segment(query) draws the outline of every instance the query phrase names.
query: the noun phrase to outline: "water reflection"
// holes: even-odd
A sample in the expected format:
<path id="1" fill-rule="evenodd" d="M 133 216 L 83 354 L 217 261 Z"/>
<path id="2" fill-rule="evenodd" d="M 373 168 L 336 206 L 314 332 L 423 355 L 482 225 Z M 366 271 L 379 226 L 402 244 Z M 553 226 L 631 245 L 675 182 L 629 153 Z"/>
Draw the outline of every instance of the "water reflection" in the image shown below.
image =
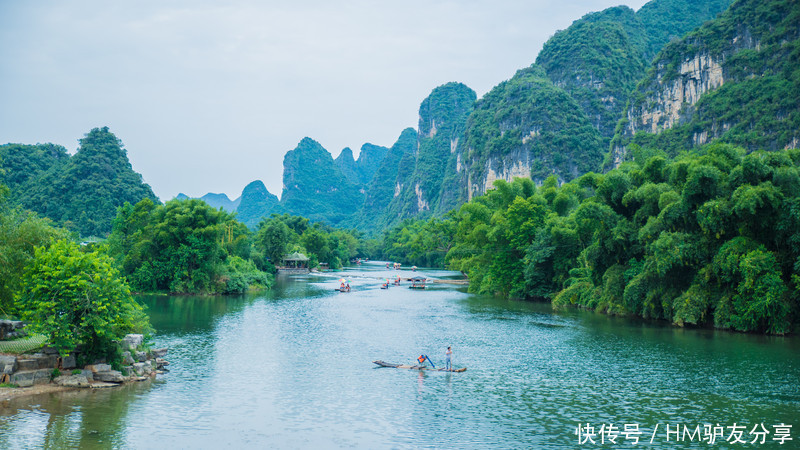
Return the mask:
<path id="1" fill-rule="evenodd" d="M 146 447 L 156 435 L 158 444 L 167 447 L 265 446 L 285 448 L 332 447 L 420 447 L 461 448 L 575 447 L 574 429 L 578 422 L 640 423 L 644 427 L 659 423 L 752 422 L 800 424 L 798 339 L 764 337 L 669 327 L 664 324 L 610 317 L 583 311 L 551 312 L 549 305 L 469 295 L 455 285 L 433 285 L 436 289 L 413 291 L 404 286 L 378 289 L 388 273 L 384 267 L 367 265 L 336 273 L 281 278 L 270 293 L 234 297 L 143 297 L 158 332 L 153 345 L 170 347 L 171 372 L 156 381 L 103 392 L 82 391 L 20 402 L 0 415 L 0 449 L 18 444 L 23 447 Z M 446 346 L 453 346 L 453 365 L 469 369 L 460 374 L 374 368 L 373 359 L 409 364 L 420 354 L 428 354 L 436 365 L 443 363 Z M 351 280 L 352 293 L 333 292 L 343 274 Z M 424 271 L 430 277 L 454 277 L 458 274 Z"/>

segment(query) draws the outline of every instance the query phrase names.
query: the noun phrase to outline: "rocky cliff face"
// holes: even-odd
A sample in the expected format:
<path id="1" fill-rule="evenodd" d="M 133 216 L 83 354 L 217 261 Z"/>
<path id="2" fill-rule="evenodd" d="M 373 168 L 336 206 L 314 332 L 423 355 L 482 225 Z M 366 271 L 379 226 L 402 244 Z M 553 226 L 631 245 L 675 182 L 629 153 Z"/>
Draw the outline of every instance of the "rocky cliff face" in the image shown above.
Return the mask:
<path id="1" fill-rule="evenodd" d="M 644 81 L 640 84 L 612 142 L 611 163 L 616 166 L 627 158 L 629 144 L 656 147 L 672 153 L 719 139 L 751 148 L 779 148 L 795 145 L 800 104 L 799 81 L 789 74 L 795 70 L 800 29 L 796 2 L 786 1 L 759 2 L 752 0 L 738 2 L 722 15 L 681 40 L 668 45 L 657 58 Z"/>
<path id="2" fill-rule="evenodd" d="M 546 72 L 555 85 L 562 88 L 574 98 L 592 124 L 607 142 L 613 136 L 616 123 L 621 115 L 630 94 L 645 72 L 646 64 L 644 53 L 646 32 L 634 12 L 628 7 L 620 6 L 585 16 L 571 25 L 568 29 L 558 32 L 546 42 L 536 61 Z"/>
<path id="3" fill-rule="evenodd" d="M 723 70 L 724 55 L 712 55 L 705 52 L 688 55 L 688 59 L 681 61 L 675 74 L 675 66 L 663 61 L 658 61 L 653 75 L 648 85 L 643 91 L 645 95 L 644 99 L 636 102 L 626 113 L 627 122 L 623 131 L 631 136 L 639 130 L 650 133 L 657 133 L 673 127 L 681 121 L 682 116 L 690 115 L 692 107 L 699 101 L 702 95 L 723 85 L 725 81 Z"/>
<path id="4" fill-rule="evenodd" d="M 599 166 L 603 152 L 602 140 L 598 130 L 592 126 L 580 107 L 568 93 L 553 84 L 547 77 L 543 69 L 532 66 L 518 72 L 513 78 L 498 85 L 477 102 L 476 106 L 468 121 L 464 144 L 460 149 L 460 158 L 456 166 L 461 172 L 467 200 L 486 192 L 495 180 L 501 179 L 509 181 L 515 177 L 529 177 L 539 184 L 552 174 L 564 182 Z"/>
<path id="5" fill-rule="evenodd" d="M 405 166 L 400 170 L 396 186 L 395 198 L 389 208 L 390 214 L 401 219 L 422 214 L 431 214 L 440 205 L 443 190 L 448 190 L 454 180 L 452 169 L 448 169 L 455 166 L 458 144 L 462 141 L 468 118 L 474 107 L 476 99 L 476 93 L 464 84 L 452 82 L 435 88 L 427 98 L 422 101 L 419 111 L 419 134 L 415 152 L 401 163 Z"/>

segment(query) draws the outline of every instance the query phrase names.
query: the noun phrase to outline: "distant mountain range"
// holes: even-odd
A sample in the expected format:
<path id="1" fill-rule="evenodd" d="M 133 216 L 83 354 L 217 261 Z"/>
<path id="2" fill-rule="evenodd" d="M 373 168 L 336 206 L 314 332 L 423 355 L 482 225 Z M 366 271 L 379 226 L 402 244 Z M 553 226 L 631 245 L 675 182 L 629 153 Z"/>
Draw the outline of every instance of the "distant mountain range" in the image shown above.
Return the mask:
<path id="1" fill-rule="evenodd" d="M 586 15 L 547 40 L 533 65 L 520 70 L 479 99 L 470 87 L 454 82 L 437 87 L 420 103 L 418 129 L 404 129 L 390 148 L 364 143 L 356 160 L 351 149 L 344 148 L 336 159 L 314 139 L 306 137 L 284 157 L 283 189 L 280 201 L 257 180 L 249 184 L 235 201 L 222 194 L 207 194 L 201 198 L 209 204 L 233 212 L 251 228 L 271 213 L 288 213 L 341 226 L 375 232 L 409 218 L 440 216 L 491 188 L 494 180 L 527 177 L 540 184 L 550 176 L 563 183 L 590 171 L 599 171 L 618 166 L 639 152 L 674 154 L 715 141 L 731 142 L 749 149 L 800 148 L 800 9 L 796 0 L 738 0 L 731 6 L 731 0 L 652 0 L 636 11 L 622 5 Z M 58 146 L 9 146 L 0 147 L 0 169 L 7 168 L 0 181 L 18 192 L 13 196 L 32 209 L 58 221 L 76 223 L 81 232 L 107 232 L 111 219 L 103 219 L 102 225 L 91 225 L 88 217 L 55 211 L 46 197 L 55 193 L 27 194 L 37 183 L 70 183 L 54 173 L 71 158 Z M 139 198 L 153 196 L 148 187 L 136 187 L 136 176 L 124 175 Z M 69 170 L 72 177 L 91 176 L 92 169 L 107 174 L 100 165 Z M 116 202 L 102 202 L 113 209 Z"/>

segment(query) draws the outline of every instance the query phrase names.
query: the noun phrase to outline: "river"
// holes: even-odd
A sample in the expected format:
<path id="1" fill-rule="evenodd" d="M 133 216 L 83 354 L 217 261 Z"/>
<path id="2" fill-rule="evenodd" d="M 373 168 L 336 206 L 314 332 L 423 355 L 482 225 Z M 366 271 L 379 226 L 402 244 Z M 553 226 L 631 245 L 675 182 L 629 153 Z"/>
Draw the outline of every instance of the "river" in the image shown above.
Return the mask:
<path id="1" fill-rule="evenodd" d="M 757 336 L 702 329 L 682 329 L 659 323 L 613 317 L 577 310 L 555 313 L 546 305 L 467 294 L 463 287 L 432 283 L 425 291 L 402 286 L 379 290 L 380 279 L 397 274 L 377 262 L 339 272 L 279 278 L 274 289 L 264 294 L 235 297 L 142 296 L 157 332 L 152 347 L 169 346 L 170 372 L 149 381 L 112 389 L 74 391 L 19 399 L 0 407 L 0 448 L 340 448 L 575 448 L 608 446 L 660 448 L 707 447 L 717 424 L 716 446 L 727 447 L 736 437 L 747 442 L 765 437 L 765 446 L 777 446 L 782 424 L 792 426 L 784 448 L 800 448 L 800 338 Z M 439 367 L 448 345 L 453 347 L 453 366 L 469 368 L 463 373 L 426 372 L 376 367 L 373 360 L 411 364 L 423 352 Z M 431 279 L 456 278 L 453 272 L 422 270 Z M 351 281 L 351 293 L 334 292 L 342 275 Z"/>

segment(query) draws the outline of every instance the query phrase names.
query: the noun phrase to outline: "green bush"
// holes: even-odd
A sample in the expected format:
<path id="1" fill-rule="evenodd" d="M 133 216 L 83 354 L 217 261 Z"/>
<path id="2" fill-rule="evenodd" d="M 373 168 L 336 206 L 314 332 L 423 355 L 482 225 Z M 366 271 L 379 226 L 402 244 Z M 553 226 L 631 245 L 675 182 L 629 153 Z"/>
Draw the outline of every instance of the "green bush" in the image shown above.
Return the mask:
<path id="1" fill-rule="evenodd" d="M 132 297 L 129 288 L 115 267 L 114 261 L 108 256 L 97 251 L 83 253 L 77 244 L 62 239 L 48 248 L 37 248 L 33 262 L 26 268 L 22 281 L 24 289 L 18 301 L 22 319 L 30 322 L 31 330 L 47 335 L 52 346 L 64 356 L 82 344 L 84 358 L 106 358 L 110 360 L 118 357 L 117 341 L 126 334 L 134 332 L 149 334 L 151 330 L 148 319 L 142 308 Z"/>

